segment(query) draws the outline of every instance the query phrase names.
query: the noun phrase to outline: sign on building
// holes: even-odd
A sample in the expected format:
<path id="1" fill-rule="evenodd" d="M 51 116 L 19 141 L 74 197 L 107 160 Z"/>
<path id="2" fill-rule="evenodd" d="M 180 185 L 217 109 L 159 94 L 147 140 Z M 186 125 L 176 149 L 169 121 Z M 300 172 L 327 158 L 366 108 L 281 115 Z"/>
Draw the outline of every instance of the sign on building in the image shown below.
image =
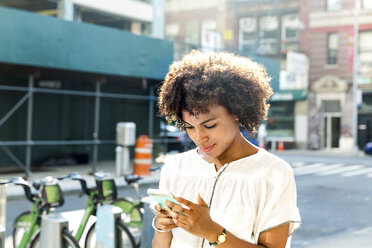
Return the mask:
<path id="1" fill-rule="evenodd" d="M 292 52 L 287 52 L 287 69 L 280 72 L 280 90 L 306 90 L 308 87 L 308 58 L 304 54 Z"/>
<path id="2" fill-rule="evenodd" d="M 219 32 L 208 30 L 202 30 L 201 44 L 201 48 L 202 52 L 211 52 L 220 51 L 222 42 L 221 41 L 221 36 Z"/>

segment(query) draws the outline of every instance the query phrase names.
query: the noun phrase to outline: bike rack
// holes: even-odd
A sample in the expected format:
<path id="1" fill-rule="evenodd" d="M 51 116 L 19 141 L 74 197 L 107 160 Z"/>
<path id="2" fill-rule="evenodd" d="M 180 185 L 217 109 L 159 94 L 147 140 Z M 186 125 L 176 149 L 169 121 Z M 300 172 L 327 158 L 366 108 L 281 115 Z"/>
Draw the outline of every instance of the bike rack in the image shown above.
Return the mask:
<path id="1" fill-rule="evenodd" d="M 96 230 L 95 228 L 96 236 L 96 248 L 115 248 L 116 238 L 115 225 L 116 219 L 121 217 L 120 216 L 123 210 L 118 207 L 110 205 L 105 205 L 98 208 L 97 213 Z"/>
<path id="2" fill-rule="evenodd" d="M 152 228 L 152 224 L 151 224 L 154 217 L 153 211 L 150 207 L 151 202 L 152 202 L 150 197 L 145 197 L 141 200 L 144 202 L 144 212 L 143 219 L 141 244 L 140 248 L 145 248 L 152 247 L 152 241 L 154 234 L 154 229 Z"/>
<path id="3" fill-rule="evenodd" d="M 42 215 L 41 225 L 40 248 L 48 248 L 52 247 L 57 248 L 62 248 L 62 232 L 64 228 L 68 228 L 68 220 L 58 213 L 53 213 L 43 216 Z"/>
<path id="4" fill-rule="evenodd" d="M 1 184 L 0 187 L 0 248 L 5 248 L 5 236 L 6 218 L 6 186 L 5 184 Z"/>

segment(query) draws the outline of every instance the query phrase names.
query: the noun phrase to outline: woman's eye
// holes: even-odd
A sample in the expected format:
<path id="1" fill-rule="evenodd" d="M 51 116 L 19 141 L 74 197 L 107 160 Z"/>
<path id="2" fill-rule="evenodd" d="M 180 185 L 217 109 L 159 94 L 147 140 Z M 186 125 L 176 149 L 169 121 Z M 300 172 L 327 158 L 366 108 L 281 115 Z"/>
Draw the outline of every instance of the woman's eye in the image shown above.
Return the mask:
<path id="1" fill-rule="evenodd" d="M 204 126 L 208 129 L 210 129 L 215 127 L 217 125 L 215 124 L 211 126 Z"/>
<path id="2" fill-rule="evenodd" d="M 185 126 L 185 129 L 192 129 L 194 127 L 190 126 Z"/>

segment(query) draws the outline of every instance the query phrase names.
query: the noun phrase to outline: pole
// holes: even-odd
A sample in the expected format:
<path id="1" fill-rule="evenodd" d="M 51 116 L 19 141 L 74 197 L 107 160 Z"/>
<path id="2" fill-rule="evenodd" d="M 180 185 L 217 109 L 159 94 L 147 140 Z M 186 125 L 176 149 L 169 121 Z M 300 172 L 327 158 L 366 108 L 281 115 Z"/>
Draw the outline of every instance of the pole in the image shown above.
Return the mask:
<path id="1" fill-rule="evenodd" d="M 94 129 L 93 138 L 95 142 L 95 143 L 93 146 L 93 160 L 92 167 L 94 173 L 96 170 L 97 163 L 98 157 L 98 145 L 99 129 L 99 125 L 100 105 L 100 99 L 101 83 L 97 81 L 96 84 L 96 91 L 95 106 L 95 110 Z"/>
<path id="2" fill-rule="evenodd" d="M 151 96 L 149 103 L 149 137 L 152 138 L 153 138 L 153 128 L 154 110 L 154 86 L 152 85 L 150 85 L 150 98 Z"/>
<path id="3" fill-rule="evenodd" d="M 353 153 L 357 153 L 359 151 L 358 146 L 358 129 L 357 131 L 358 123 L 358 106 L 357 97 L 358 85 L 359 63 L 359 6 L 359 0 L 354 0 L 354 47 L 353 70 L 353 101 L 352 132 L 354 142 L 353 145 Z"/>
<path id="4" fill-rule="evenodd" d="M 26 139 L 28 143 L 28 144 L 26 148 L 26 176 L 28 177 L 30 173 L 31 169 L 31 165 L 32 147 L 30 143 L 32 140 L 32 129 L 33 109 L 33 94 L 34 80 L 34 76 L 30 74 L 29 79 L 29 92 L 30 96 L 28 100 L 28 104 L 27 121 L 27 126 Z"/>

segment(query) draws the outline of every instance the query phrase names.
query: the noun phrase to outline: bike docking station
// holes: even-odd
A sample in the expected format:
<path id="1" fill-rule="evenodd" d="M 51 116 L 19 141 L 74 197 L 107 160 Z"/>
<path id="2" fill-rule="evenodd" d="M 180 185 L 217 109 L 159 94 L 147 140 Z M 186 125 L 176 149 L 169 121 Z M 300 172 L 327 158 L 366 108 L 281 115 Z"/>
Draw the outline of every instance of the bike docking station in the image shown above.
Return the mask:
<path id="1" fill-rule="evenodd" d="M 116 158 L 115 162 L 116 168 L 116 176 L 128 175 L 132 174 L 132 169 L 133 169 L 130 165 L 130 158 L 129 147 L 135 145 L 136 141 L 135 132 L 136 134 L 136 124 L 132 122 L 118 122 L 116 128 L 116 134 L 117 134 L 116 138 L 117 146 L 115 150 L 116 154 Z"/>
<path id="2" fill-rule="evenodd" d="M 56 248 L 60 248 L 64 247 L 62 241 L 63 243 L 62 234 L 64 229 L 68 229 L 68 220 L 58 213 L 51 213 L 44 216 L 43 215 L 41 220 L 40 243 L 40 248 L 48 248 L 52 247 Z"/>
<path id="3" fill-rule="evenodd" d="M 97 213 L 96 230 L 95 228 L 96 236 L 96 248 L 116 248 L 117 241 L 119 233 L 116 232 L 115 227 L 115 222 L 119 217 L 119 220 L 123 210 L 118 207 L 110 205 L 105 205 L 98 208 Z"/>
<path id="4" fill-rule="evenodd" d="M 151 207 L 152 199 L 149 197 L 144 197 L 142 200 L 144 204 L 143 205 L 144 209 L 143 220 L 142 232 L 141 237 L 141 244 L 140 248 L 145 248 L 152 247 L 152 241 L 154 234 L 154 230 L 151 223 L 154 217 L 154 211 Z"/>

